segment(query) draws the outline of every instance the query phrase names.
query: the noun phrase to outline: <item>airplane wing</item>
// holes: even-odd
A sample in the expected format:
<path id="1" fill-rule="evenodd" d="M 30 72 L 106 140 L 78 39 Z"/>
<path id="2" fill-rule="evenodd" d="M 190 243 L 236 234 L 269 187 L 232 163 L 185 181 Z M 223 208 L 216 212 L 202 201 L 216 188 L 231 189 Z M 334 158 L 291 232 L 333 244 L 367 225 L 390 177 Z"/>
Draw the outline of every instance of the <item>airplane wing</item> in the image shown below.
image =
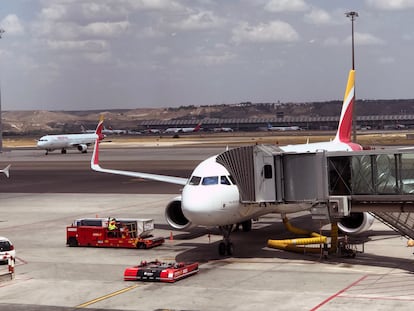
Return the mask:
<path id="1" fill-rule="evenodd" d="M 98 172 L 127 176 L 131 177 L 147 179 L 152 180 L 169 183 L 182 185 L 186 184 L 188 180 L 185 178 L 169 176 L 137 172 L 118 170 L 101 168 L 99 164 L 99 145 L 101 134 L 100 136 L 99 127 L 101 131 L 103 126 L 99 126 L 103 123 L 101 121 L 98 125 L 97 130 L 98 137 L 95 143 L 94 148 L 93 154 L 91 160 L 91 169 Z"/>

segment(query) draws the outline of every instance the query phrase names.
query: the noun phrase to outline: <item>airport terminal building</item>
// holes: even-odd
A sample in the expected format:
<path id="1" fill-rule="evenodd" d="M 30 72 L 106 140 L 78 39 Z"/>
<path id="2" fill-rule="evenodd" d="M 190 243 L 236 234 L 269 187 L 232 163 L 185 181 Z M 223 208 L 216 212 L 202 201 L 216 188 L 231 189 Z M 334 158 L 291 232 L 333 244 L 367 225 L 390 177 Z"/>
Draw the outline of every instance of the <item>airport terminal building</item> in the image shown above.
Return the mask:
<path id="1" fill-rule="evenodd" d="M 298 127 L 303 130 L 335 130 L 339 121 L 339 116 L 311 117 L 302 116 L 300 117 L 292 117 L 283 116 L 271 118 L 231 118 L 227 119 L 211 118 L 198 119 L 178 120 L 147 120 L 138 122 L 138 129 L 143 130 L 153 128 L 164 130 L 170 127 L 194 127 L 201 122 L 204 131 L 213 131 L 216 129 L 224 128 L 231 129 L 235 131 L 244 131 L 267 130 L 268 126 L 279 127 Z M 410 114 L 403 114 L 399 115 L 382 115 L 358 116 L 356 119 L 357 128 L 364 130 L 376 129 L 383 130 L 405 129 L 414 128 L 414 115 Z"/>

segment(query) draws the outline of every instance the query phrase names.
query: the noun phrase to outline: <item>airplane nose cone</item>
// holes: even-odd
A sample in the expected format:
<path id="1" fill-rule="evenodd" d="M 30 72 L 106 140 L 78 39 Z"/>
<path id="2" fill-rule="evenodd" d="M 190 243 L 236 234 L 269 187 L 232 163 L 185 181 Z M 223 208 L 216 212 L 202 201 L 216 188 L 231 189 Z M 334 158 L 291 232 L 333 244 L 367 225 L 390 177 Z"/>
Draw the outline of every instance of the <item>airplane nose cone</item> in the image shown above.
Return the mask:
<path id="1" fill-rule="evenodd" d="M 235 210 L 237 207 L 239 198 L 238 191 L 236 186 L 223 186 L 219 185 L 215 186 L 194 186 L 188 185 L 184 187 L 182 194 L 182 210 L 186 218 L 194 224 L 199 225 L 210 226 L 225 225 L 234 220 Z"/>

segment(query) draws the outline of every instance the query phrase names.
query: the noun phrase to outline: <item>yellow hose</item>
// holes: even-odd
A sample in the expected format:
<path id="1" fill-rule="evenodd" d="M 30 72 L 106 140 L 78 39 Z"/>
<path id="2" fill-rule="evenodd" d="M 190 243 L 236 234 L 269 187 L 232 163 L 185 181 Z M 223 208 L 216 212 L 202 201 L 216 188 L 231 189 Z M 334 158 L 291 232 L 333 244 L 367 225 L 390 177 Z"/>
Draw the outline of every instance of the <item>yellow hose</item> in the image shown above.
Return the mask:
<path id="1" fill-rule="evenodd" d="M 308 235 L 312 237 L 306 238 L 291 239 L 279 240 L 268 240 L 268 247 L 279 249 L 292 251 L 304 253 L 302 252 L 321 252 L 321 248 L 309 248 L 297 246 L 297 245 L 301 245 L 326 244 L 327 240 L 327 237 L 317 233 L 295 227 L 291 225 L 286 217 L 284 217 L 283 222 L 286 228 L 291 232 L 300 235 Z"/>

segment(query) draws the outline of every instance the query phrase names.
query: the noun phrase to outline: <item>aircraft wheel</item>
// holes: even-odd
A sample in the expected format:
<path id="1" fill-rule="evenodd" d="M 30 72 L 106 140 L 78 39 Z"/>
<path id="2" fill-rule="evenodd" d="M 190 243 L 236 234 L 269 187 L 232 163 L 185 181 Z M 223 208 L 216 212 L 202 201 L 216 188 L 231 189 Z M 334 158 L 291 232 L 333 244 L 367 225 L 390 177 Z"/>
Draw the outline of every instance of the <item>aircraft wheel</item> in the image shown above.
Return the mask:
<path id="1" fill-rule="evenodd" d="M 233 243 L 229 242 L 231 243 L 228 243 L 227 248 L 227 255 L 232 256 L 234 252 L 234 248 Z"/>
<path id="2" fill-rule="evenodd" d="M 226 244 L 224 242 L 220 242 L 218 248 L 219 254 L 220 256 L 224 256 L 226 253 Z"/>
<path id="3" fill-rule="evenodd" d="M 250 232 L 252 228 L 252 220 L 248 220 L 243 222 L 242 223 L 242 228 L 244 232 Z"/>
<path id="4" fill-rule="evenodd" d="M 62 149 L 61 152 L 62 154 L 66 154 L 67 153 L 66 149 Z"/>

